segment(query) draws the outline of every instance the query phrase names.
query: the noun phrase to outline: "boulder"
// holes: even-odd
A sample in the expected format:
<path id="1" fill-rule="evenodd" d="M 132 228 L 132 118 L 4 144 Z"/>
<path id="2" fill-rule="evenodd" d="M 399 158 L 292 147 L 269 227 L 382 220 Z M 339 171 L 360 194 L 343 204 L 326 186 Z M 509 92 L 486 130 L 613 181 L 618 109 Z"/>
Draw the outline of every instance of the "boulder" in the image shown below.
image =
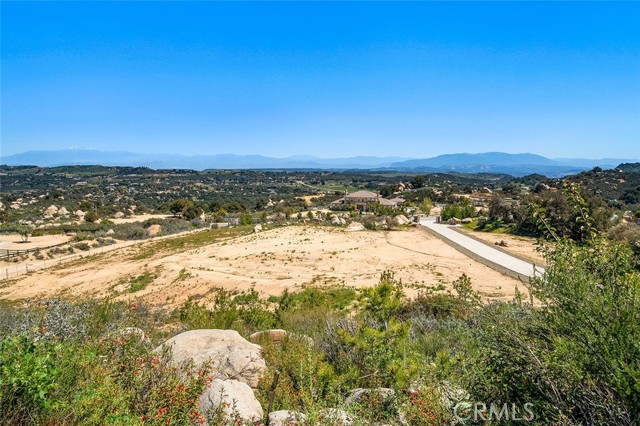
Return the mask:
<path id="1" fill-rule="evenodd" d="M 410 221 L 406 216 L 402 215 L 398 215 L 393 218 L 393 223 L 397 225 L 406 225 L 410 223 Z"/>
<path id="2" fill-rule="evenodd" d="M 254 226 L 253 231 L 254 233 L 258 233 L 262 231 L 263 229 L 262 225 L 261 224 L 257 224 L 255 225 Z"/>
<path id="3" fill-rule="evenodd" d="M 254 333 L 249 336 L 249 340 L 253 341 L 257 341 L 263 338 L 268 338 L 271 342 L 275 344 L 279 344 L 283 339 L 287 338 L 290 334 L 288 331 L 281 329 L 273 329 L 260 331 Z"/>
<path id="4" fill-rule="evenodd" d="M 48 216 L 52 216 L 58 214 L 58 209 L 55 205 L 51 205 L 46 209 L 44 214 Z"/>
<path id="5" fill-rule="evenodd" d="M 123 212 L 119 211 L 115 213 L 114 218 L 119 219 L 123 218 L 124 216 L 125 218 L 125 214 Z"/>
<path id="6" fill-rule="evenodd" d="M 62 207 L 58 210 L 58 214 L 61 216 L 65 216 L 69 214 L 68 210 L 64 207 Z"/>
<path id="7" fill-rule="evenodd" d="M 261 421 L 264 415 L 263 410 L 259 402 L 255 397 L 253 390 L 245 383 L 231 379 L 224 380 L 220 379 L 215 379 L 206 388 L 199 399 L 199 407 L 202 412 L 206 414 L 219 411 L 225 421 L 230 421 L 234 424 L 239 421 Z"/>
<path id="8" fill-rule="evenodd" d="M 298 412 L 285 410 L 280 410 L 269 413 L 268 422 L 269 426 L 296 426 L 306 424 L 306 416 L 303 414 Z"/>
<path id="9" fill-rule="evenodd" d="M 466 217 L 468 218 L 463 218 L 461 221 L 462 224 L 468 224 L 472 222 L 474 220 L 471 218 Z"/>
<path id="10" fill-rule="evenodd" d="M 347 426 L 351 426 L 353 423 L 353 421 L 346 411 L 340 409 L 332 408 L 324 409 L 319 411 L 319 425 L 326 426 L 332 426 L 336 425 Z"/>
<path id="11" fill-rule="evenodd" d="M 115 233 L 116 232 L 112 229 L 110 229 L 106 231 L 105 235 L 114 235 Z"/>
<path id="12" fill-rule="evenodd" d="M 332 215 L 330 220 L 332 225 L 339 225 L 341 224 L 341 220 L 336 215 Z"/>
<path id="13" fill-rule="evenodd" d="M 453 217 L 446 222 L 450 225 L 456 225 L 461 224 L 461 220 L 457 218 Z"/>
<path id="14" fill-rule="evenodd" d="M 261 377 L 267 370 L 266 364 L 261 355 L 261 347 L 246 340 L 236 331 L 230 330 L 202 329 L 188 331 L 175 336 L 156 349 L 156 351 L 161 351 L 164 345 L 172 346 L 173 356 L 173 361 L 178 364 L 191 360 L 197 365 L 210 360 L 212 370 L 223 376 L 237 380 L 247 384 L 252 388 L 256 388 Z"/>
<path id="15" fill-rule="evenodd" d="M 85 212 L 81 210 L 78 210 L 74 212 L 75 216 L 82 220 L 85 216 L 86 214 Z"/>
<path id="16" fill-rule="evenodd" d="M 361 231 L 365 230 L 365 228 L 363 224 L 359 222 L 353 222 L 345 229 L 348 231 Z"/>
<path id="17" fill-rule="evenodd" d="M 249 340 L 256 342 L 262 339 L 266 339 L 270 340 L 273 344 L 280 344 L 285 338 L 289 338 L 301 340 L 305 341 L 312 346 L 314 342 L 313 339 L 307 336 L 303 335 L 294 334 L 282 329 L 271 329 L 255 332 L 249 336 Z"/>
<path id="18" fill-rule="evenodd" d="M 146 234 L 150 237 L 158 235 L 162 230 L 162 229 L 161 225 L 157 224 L 152 224 L 145 230 Z"/>
<path id="19" fill-rule="evenodd" d="M 364 397 L 372 394 L 381 396 L 384 400 L 393 398 L 395 395 L 395 391 L 390 388 L 374 388 L 370 389 L 362 388 L 357 388 L 352 390 L 350 394 L 347 398 L 345 402 L 348 405 L 352 405 L 359 402 Z"/>

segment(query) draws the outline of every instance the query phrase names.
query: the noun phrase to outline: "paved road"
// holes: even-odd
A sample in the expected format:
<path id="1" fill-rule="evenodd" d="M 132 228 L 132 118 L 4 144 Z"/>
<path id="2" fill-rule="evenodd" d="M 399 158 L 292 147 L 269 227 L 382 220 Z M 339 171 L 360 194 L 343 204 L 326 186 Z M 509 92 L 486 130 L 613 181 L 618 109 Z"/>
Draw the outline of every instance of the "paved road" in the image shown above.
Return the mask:
<path id="1" fill-rule="evenodd" d="M 464 235 L 454 230 L 449 226 L 445 224 L 437 224 L 433 218 L 423 218 L 420 222 L 421 225 L 435 232 L 447 240 L 459 245 L 481 257 L 491 262 L 516 273 L 523 276 L 529 277 L 533 275 L 534 271 L 534 264 L 521 260 L 474 239 Z M 540 274 L 544 273 L 544 268 L 535 265 L 536 274 Z"/>

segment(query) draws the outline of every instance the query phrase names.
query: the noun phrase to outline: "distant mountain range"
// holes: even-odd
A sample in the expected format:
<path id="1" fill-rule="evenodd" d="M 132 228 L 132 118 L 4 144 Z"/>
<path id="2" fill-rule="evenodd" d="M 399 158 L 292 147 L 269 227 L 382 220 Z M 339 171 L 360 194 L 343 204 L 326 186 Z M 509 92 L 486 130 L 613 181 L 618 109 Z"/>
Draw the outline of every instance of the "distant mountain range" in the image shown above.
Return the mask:
<path id="1" fill-rule="evenodd" d="M 530 153 L 514 154 L 495 152 L 472 154 L 465 153 L 440 155 L 432 158 L 414 159 L 398 157 L 385 157 L 363 156 L 343 158 L 323 158 L 308 156 L 294 156 L 283 158 L 276 158 L 257 155 L 239 155 L 227 154 L 192 156 L 169 154 L 148 154 L 92 150 L 69 149 L 56 151 L 31 151 L 0 158 L 0 164 L 11 165 L 31 165 L 47 167 L 67 165 L 140 166 L 156 169 L 297 169 L 342 170 L 356 169 L 400 171 L 422 173 L 450 172 L 467 173 L 502 173 L 519 176 L 537 173 L 552 177 L 557 177 L 575 173 L 598 166 L 605 169 L 616 167 L 619 163 L 637 163 L 638 159 L 581 159 L 573 158 L 551 159 Z"/>

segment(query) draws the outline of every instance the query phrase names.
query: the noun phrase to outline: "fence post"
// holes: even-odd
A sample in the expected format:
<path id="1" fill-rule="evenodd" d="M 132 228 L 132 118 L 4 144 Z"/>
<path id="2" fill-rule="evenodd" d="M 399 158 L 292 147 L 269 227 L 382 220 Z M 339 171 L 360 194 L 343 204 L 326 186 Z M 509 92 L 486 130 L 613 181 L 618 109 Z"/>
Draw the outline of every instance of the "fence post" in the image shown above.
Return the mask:
<path id="1" fill-rule="evenodd" d="M 267 426 L 270 426 L 269 416 L 272 411 L 276 388 L 277 388 L 280 373 L 277 369 L 274 373 L 274 376 L 273 381 L 271 387 L 269 391 L 269 399 L 267 411 Z"/>

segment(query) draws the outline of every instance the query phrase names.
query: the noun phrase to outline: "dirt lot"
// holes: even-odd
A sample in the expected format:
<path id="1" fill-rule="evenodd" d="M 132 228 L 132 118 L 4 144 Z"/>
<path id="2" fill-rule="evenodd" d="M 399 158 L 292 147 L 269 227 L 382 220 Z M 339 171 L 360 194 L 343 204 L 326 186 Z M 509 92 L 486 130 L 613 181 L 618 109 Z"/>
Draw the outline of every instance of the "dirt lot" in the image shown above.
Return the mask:
<path id="1" fill-rule="evenodd" d="M 158 214 L 144 214 L 142 215 L 136 215 L 128 217 L 116 219 L 117 218 L 110 218 L 109 220 L 116 224 L 129 223 L 142 222 L 149 219 L 169 219 L 174 217 L 170 215 Z"/>
<path id="2" fill-rule="evenodd" d="M 91 296 L 113 295 L 124 300 L 140 298 L 158 306 L 175 306 L 190 297 L 210 301 L 216 289 L 245 290 L 253 287 L 264 295 L 279 295 L 285 288 L 294 289 L 302 285 L 342 284 L 357 287 L 366 287 L 377 283 L 381 271 L 392 269 L 408 288 L 408 294 L 414 294 L 429 285 L 447 285 L 463 273 L 470 277 L 475 288 L 487 298 L 511 299 L 517 284 L 522 292 L 525 288 L 516 280 L 502 275 L 468 258 L 421 229 L 388 232 L 372 231 L 349 232 L 339 228 L 307 226 L 289 226 L 251 235 L 215 241 L 215 234 L 198 233 L 200 239 L 211 234 L 211 240 L 200 244 L 170 246 L 171 239 L 163 242 L 168 249 L 160 249 L 159 242 L 148 242 L 71 262 L 12 280 L 0 282 L 0 299 L 19 299 L 60 294 Z"/>
<path id="3" fill-rule="evenodd" d="M 64 235 L 49 235 L 33 237 L 29 237 L 28 242 L 22 242 L 21 236 L 18 234 L 0 234 L 0 249 L 4 250 L 8 249 L 13 250 L 24 250 L 42 247 L 46 247 L 67 242 L 71 239 Z"/>

